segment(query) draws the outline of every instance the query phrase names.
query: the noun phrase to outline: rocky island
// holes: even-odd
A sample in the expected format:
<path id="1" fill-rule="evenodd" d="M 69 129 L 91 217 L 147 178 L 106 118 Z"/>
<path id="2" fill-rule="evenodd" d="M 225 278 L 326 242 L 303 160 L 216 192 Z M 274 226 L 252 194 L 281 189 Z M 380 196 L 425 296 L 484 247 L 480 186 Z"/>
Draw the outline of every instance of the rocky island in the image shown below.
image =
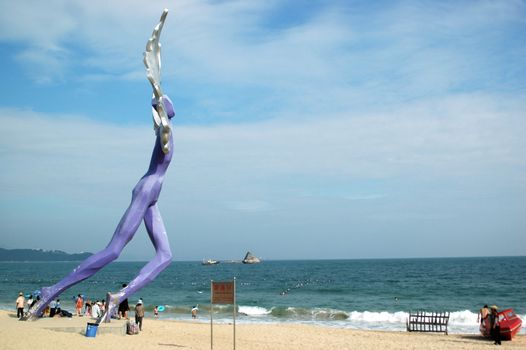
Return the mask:
<path id="1" fill-rule="evenodd" d="M 250 252 L 247 252 L 243 260 L 242 259 L 242 263 L 247 264 L 256 264 L 261 262 L 261 260 L 257 257 L 254 255 L 249 251 Z"/>

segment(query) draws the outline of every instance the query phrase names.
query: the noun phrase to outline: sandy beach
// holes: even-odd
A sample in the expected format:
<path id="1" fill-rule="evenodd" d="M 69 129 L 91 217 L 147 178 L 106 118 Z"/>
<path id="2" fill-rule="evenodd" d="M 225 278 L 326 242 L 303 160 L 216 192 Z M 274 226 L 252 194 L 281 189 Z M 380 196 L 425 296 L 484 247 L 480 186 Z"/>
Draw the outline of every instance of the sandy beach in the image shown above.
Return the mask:
<path id="1" fill-rule="evenodd" d="M 453 335 L 395 332 L 364 331 L 295 324 L 238 324 L 236 328 L 236 348 L 256 350 L 333 349 L 404 349 L 473 349 L 494 348 L 493 343 L 477 335 Z M 57 331 L 44 328 L 48 322 L 85 324 L 86 319 L 51 319 L 32 322 L 19 322 L 14 312 L 0 311 L 0 337 L 3 349 L 73 349 L 77 350 L 98 348 L 103 349 L 173 349 L 177 348 L 188 349 L 210 349 L 210 327 L 209 323 L 172 321 L 145 319 L 143 331 L 138 335 L 97 334 L 95 338 L 86 337 L 82 334 Z M 214 325 L 214 349 L 232 349 L 232 326 L 226 324 Z M 502 348 L 526 349 L 526 336 L 519 336 L 510 342 L 503 342 Z"/>

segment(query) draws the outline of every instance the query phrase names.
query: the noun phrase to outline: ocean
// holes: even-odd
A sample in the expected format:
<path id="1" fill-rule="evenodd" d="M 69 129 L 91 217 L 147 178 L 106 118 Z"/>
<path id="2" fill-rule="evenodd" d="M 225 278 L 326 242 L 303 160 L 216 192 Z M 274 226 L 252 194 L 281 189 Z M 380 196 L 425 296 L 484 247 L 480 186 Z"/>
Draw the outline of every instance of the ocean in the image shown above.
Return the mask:
<path id="1" fill-rule="evenodd" d="M 259 264 L 222 263 L 205 267 L 199 262 L 173 262 L 156 280 L 129 299 L 133 306 L 139 297 L 144 300 L 148 317 L 152 317 L 152 310 L 155 305 L 162 305 L 166 307 L 159 317 L 165 319 L 189 320 L 192 306 L 199 305 L 199 321 L 209 322 L 210 300 L 210 281 L 224 281 L 236 278 L 238 312 L 236 323 L 274 323 L 289 322 L 315 324 L 330 327 L 361 329 L 405 331 L 406 314 L 411 310 L 446 311 L 451 312 L 449 333 L 478 333 L 477 311 L 485 304 L 513 309 L 526 322 L 526 257 L 480 257 L 471 258 L 383 259 L 343 260 L 265 261 Z M 19 291 L 29 294 L 43 286 L 52 285 L 76 267 L 77 262 L 1 262 L 0 267 L 0 309 L 14 310 L 14 303 Z M 73 311 L 74 297 L 80 293 L 93 300 L 105 298 L 105 292 L 118 290 L 121 284 L 130 281 L 145 263 L 141 262 L 114 262 L 95 275 L 66 291 L 60 296 L 62 308 Z M 232 322 L 232 305 L 214 305 L 214 322 Z M 520 332 L 525 334 L 526 324 Z"/>

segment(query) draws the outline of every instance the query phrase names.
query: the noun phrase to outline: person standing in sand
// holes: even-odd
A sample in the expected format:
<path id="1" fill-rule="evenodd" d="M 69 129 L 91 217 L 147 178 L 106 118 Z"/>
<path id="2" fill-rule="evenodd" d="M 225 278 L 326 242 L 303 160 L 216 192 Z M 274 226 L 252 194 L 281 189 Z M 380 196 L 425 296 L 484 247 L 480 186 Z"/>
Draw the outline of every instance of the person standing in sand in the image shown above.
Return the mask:
<path id="1" fill-rule="evenodd" d="M 92 313 L 92 303 L 90 299 L 87 299 L 85 303 L 84 314 L 85 316 L 90 317 L 91 317 Z"/>
<path id="2" fill-rule="evenodd" d="M 197 317 L 198 312 L 199 308 L 198 310 L 198 305 L 194 306 L 191 310 L 191 314 L 193 319 L 196 319 Z"/>
<path id="3" fill-rule="evenodd" d="M 34 320 L 39 318 L 46 307 L 53 299 L 72 286 L 90 277 L 111 262 L 117 259 L 124 248 L 132 239 L 143 221 L 156 253 L 153 259 L 144 266 L 136 277 L 125 287 L 115 293 L 108 292 L 106 296 L 106 312 L 103 317 L 104 321 L 109 322 L 116 309 L 121 302 L 156 278 L 172 262 L 172 255 L 165 227 L 157 204 L 165 176 L 171 161 L 173 152 L 173 136 L 170 119 L 175 116 L 174 107 L 169 97 L 163 94 L 161 87 L 161 46 L 159 42 L 161 33 L 168 12 L 166 8 L 147 43 L 143 61 L 147 71 L 147 77 L 153 89 L 152 112 L 156 137 L 148 170 L 135 186 L 132 192 L 131 202 L 122 217 L 114 232 L 112 237 L 106 248 L 92 255 L 85 260 L 68 275 L 54 285 L 41 288 L 41 299 L 29 312 L 28 319 Z"/>
<path id="4" fill-rule="evenodd" d="M 20 292 L 16 301 L 17 316 L 19 319 L 23 317 L 24 316 L 25 298 L 23 294 L 23 292 Z"/>
<path id="5" fill-rule="evenodd" d="M 29 311 L 31 307 L 31 306 L 33 303 L 34 302 L 33 295 L 30 295 L 29 298 L 28 297 L 26 304 L 27 302 L 27 311 Z"/>
<path id="6" fill-rule="evenodd" d="M 494 306 L 491 307 L 491 313 L 490 317 L 491 323 L 491 332 L 492 338 L 495 342 L 493 343 L 496 345 L 501 345 L 500 323 L 500 322 L 498 314 L 498 307 L 494 305 Z"/>
<path id="7" fill-rule="evenodd" d="M 101 302 L 100 309 L 102 314 L 104 314 L 106 309 L 105 300 L 101 300 Z"/>
<path id="8" fill-rule="evenodd" d="M 76 300 L 76 312 L 78 317 L 81 317 L 82 315 L 82 308 L 84 304 L 84 300 L 81 294 L 78 294 L 78 296 Z"/>
<path id="9" fill-rule="evenodd" d="M 138 323 L 139 329 L 141 332 L 142 330 L 142 324 L 144 316 L 144 309 L 143 300 L 139 298 L 138 302 L 135 307 L 135 321 L 137 325 Z"/>
<path id="10" fill-rule="evenodd" d="M 489 314 L 489 310 L 488 305 L 484 305 L 479 311 L 477 318 L 477 322 L 480 322 L 482 325 L 486 319 L 487 318 Z"/>
<path id="11" fill-rule="evenodd" d="M 121 318 L 128 319 L 128 313 L 130 309 L 129 307 L 128 300 L 129 299 L 125 299 L 119 304 L 118 309 L 118 315 L 119 319 Z M 128 285 L 124 284 L 122 285 L 123 289 Z"/>
<path id="12" fill-rule="evenodd" d="M 101 301 L 97 300 L 93 303 L 92 310 L 92 317 L 94 318 L 98 318 L 102 315 L 101 313 L 100 306 L 100 302 Z"/>

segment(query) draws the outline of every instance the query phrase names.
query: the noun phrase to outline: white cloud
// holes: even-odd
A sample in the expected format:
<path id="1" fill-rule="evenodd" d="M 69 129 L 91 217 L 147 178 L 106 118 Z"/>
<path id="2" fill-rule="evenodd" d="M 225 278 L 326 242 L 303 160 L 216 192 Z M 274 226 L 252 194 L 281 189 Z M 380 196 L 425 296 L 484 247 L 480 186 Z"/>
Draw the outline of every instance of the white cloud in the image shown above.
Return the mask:
<path id="1" fill-rule="evenodd" d="M 250 124 L 205 126 L 175 126 L 176 174 L 179 181 L 195 183 L 197 179 L 204 179 L 197 187 L 205 192 L 210 183 L 225 182 L 234 191 L 238 183 L 249 184 L 264 179 L 268 181 L 290 176 L 306 176 L 334 178 L 386 178 L 402 176 L 470 176 L 500 169 L 523 169 L 526 163 L 521 151 L 526 145 L 521 132 L 526 127 L 522 112 L 525 106 L 521 102 L 501 96 L 502 102 L 493 101 L 487 96 L 468 95 L 461 97 L 424 101 L 382 114 L 337 116 L 324 116 L 299 123 L 275 120 Z M 106 181 L 117 184 L 119 179 L 111 175 L 116 164 L 123 164 L 122 175 L 131 180 L 145 169 L 154 135 L 148 127 L 132 127 L 96 122 L 77 116 L 48 117 L 35 112 L 1 109 L 3 162 L 8 165 L 2 176 L 4 184 L 13 182 L 21 184 L 17 188 L 31 192 L 38 189 L 27 187 L 45 181 L 74 185 L 72 174 L 84 183 L 100 184 Z M 49 162 L 58 162 L 59 173 L 48 168 Z M 126 169 L 136 169 L 132 177 Z M 35 169 L 28 172 L 28 165 Z"/>
<path id="2" fill-rule="evenodd" d="M 0 4 L 0 39 L 8 41 L 19 41 L 34 47 L 38 47 L 46 49 L 52 49 L 56 48 L 70 35 L 78 28 L 79 21 L 78 20 L 82 18 L 81 14 L 75 13 L 75 6 L 73 2 L 54 0 L 43 2 L 36 0 L 13 1 L 2 1 Z"/>
<path id="3" fill-rule="evenodd" d="M 344 249 L 350 238 L 341 229 L 353 223 L 355 232 L 373 232 L 379 238 L 403 230 L 410 238 L 431 222 L 444 238 L 444 247 L 434 247 L 434 254 L 448 254 L 448 243 L 455 234 L 476 235 L 480 242 L 488 241 L 501 220 L 505 220 L 510 228 L 509 239 L 521 247 L 521 220 L 516 205 L 525 201 L 526 163 L 523 156 L 526 143 L 522 133 L 526 126 L 523 116 L 524 102 L 502 97 L 497 101 L 487 96 L 469 96 L 420 102 L 383 114 L 322 117 L 301 122 L 274 120 L 248 124 L 205 126 L 175 126 L 175 153 L 159 202 L 166 224 L 174 234 L 174 251 L 178 257 L 193 258 L 183 247 L 196 245 L 195 236 L 210 243 L 202 253 L 212 255 L 219 249 L 225 257 L 246 246 L 257 246 L 262 254 L 278 258 L 289 248 L 299 252 L 312 250 L 308 239 L 298 246 L 296 238 L 306 234 L 315 236 L 320 232 Z M 129 202 L 131 189 L 146 170 L 154 138 L 153 131 L 144 125 L 135 127 L 97 122 L 78 116 L 51 116 L 24 110 L 0 109 L 0 162 L 4 165 L 0 177 L 3 213 L 1 231 L 10 233 L 3 237 L 3 244 L 15 245 L 14 231 L 35 245 L 39 231 L 52 232 L 54 248 L 79 249 L 78 241 L 69 244 L 72 229 L 81 240 L 83 249 L 95 251 L 106 241 Z M 223 247 L 217 244 L 217 231 L 225 232 L 228 241 L 237 241 L 238 246 Z M 130 254 L 141 255 L 146 240 L 141 233 Z M 485 213 L 490 207 L 493 213 L 476 225 L 473 211 Z M 283 253 L 268 245 L 275 239 L 282 240 Z M 484 254 L 484 247 L 474 244 L 471 255 Z M 490 199 L 505 194 L 512 196 L 497 203 Z M 364 187 L 363 182 L 377 179 L 378 183 Z M 248 230 L 255 232 L 252 240 L 243 234 Z M 501 254 L 518 253 L 504 247 Z M 259 233 L 269 238 L 264 242 L 256 237 Z M 24 228 L 17 224 L 22 216 L 25 222 Z M 458 223 L 456 230 L 447 226 L 452 222 Z M 389 222 L 389 229 L 384 232 L 382 226 Z M 400 253 L 411 255 L 405 247 Z"/>
<path id="4" fill-rule="evenodd" d="M 260 1 L 207 2 L 177 1 L 172 8 L 163 35 L 165 81 L 174 82 L 187 94 L 201 94 L 190 102 L 196 105 L 196 116 L 208 107 L 218 116 L 233 114 L 237 121 L 259 119 L 263 122 L 175 127 L 176 153 L 160 201 L 171 227 L 205 236 L 217 227 L 233 233 L 253 226 L 279 236 L 285 230 L 294 237 L 319 228 L 345 247 L 340 228 L 363 218 L 398 218 L 398 231 L 409 227 L 416 236 L 418 218 L 451 218 L 466 222 L 477 217 L 457 218 L 468 208 L 479 208 L 484 214 L 493 204 L 480 207 L 481 198 L 506 196 L 509 206 L 498 213 L 514 230 L 524 224 L 513 212 L 524 202 L 526 165 L 522 152 L 526 145 L 522 79 L 524 49 L 506 29 L 524 26 L 524 2 L 492 2 L 445 5 L 416 2 L 396 3 L 365 15 L 327 5 L 307 19 L 291 26 L 269 27 L 262 22 L 280 3 Z M 14 228 L 28 210 L 32 218 L 63 231 L 54 214 L 44 214 L 48 206 L 72 213 L 70 231 L 81 221 L 86 231 L 92 219 L 92 240 L 105 239 L 126 206 L 131 188 L 147 168 L 154 134 L 150 127 L 110 124 L 91 120 L 94 115 L 48 115 L 27 110 L 0 109 L 0 148 L 2 204 L 11 215 L 2 219 L 4 228 Z M 14 43 L 11 53 L 37 82 L 144 80 L 141 56 L 147 38 L 166 3 L 137 1 L 52 1 L 44 3 L 29 1 L 5 2 L 0 3 L 0 41 Z M 426 197 L 401 200 L 400 192 L 413 190 L 419 183 Z M 490 240 L 491 224 L 477 227 Z M 383 235 L 381 224 L 374 232 L 361 222 L 363 231 Z M 356 191 L 362 180 L 380 182 Z M 225 95 L 207 92 L 212 86 Z"/>
<path id="5" fill-rule="evenodd" d="M 56 79 L 57 63 L 77 70 L 67 72 L 79 80 L 95 78 L 100 79 L 105 75 L 127 79 L 144 79 L 141 55 L 148 37 L 164 6 L 172 7 L 163 33 L 164 57 L 171 60 L 164 67 L 166 76 L 173 76 L 181 82 L 235 86 L 258 86 L 268 88 L 272 93 L 270 99 L 277 100 L 291 108 L 306 104 L 305 110 L 312 109 L 318 104 L 350 107 L 364 101 L 369 104 L 391 102 L 400 96 L 441 93 L 482 77 L 481 70 L 490 66 L 494 43 L 504 38 L 498 36 L 507 23 L 520 23 L 526 6 L 520 2 L 501 2 L 432 6 L 422 2 L 397 3 L 364 15 L 351 7 L 345 8 L 329 3 L 303 23 L 275 28 L 263 24 L 269 13 L 279 7 L 279 2 L 254 1 L 210 2 L 179 1 L 175 3 L 131 1 L 53 1 L 45 5 L 32 1 L 22 1 L 14 4 L 4 2 L 0 25 L 3 40 L 15 41 L 29 46 L 22 55 L 37 80 L 43 81 Z M 507 47 L 508 54 L 523 48 Z M 76 54 L 64 56 L 62 52 L 72 52 L 74 47 Z"/>

